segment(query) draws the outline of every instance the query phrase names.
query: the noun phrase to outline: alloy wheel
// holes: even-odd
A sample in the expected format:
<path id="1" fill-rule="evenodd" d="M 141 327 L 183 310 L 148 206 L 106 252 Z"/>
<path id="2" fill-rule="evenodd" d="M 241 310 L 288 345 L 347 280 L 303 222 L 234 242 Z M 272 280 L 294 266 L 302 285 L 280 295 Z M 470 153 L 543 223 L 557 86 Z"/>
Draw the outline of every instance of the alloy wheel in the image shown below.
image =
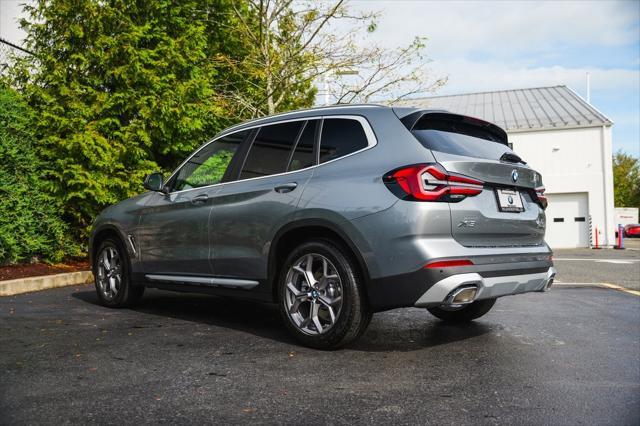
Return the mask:
<path id="1" fill-rule="evenodd" d="M 336 268 L 330 260 L 319 254 L 306 254 L 293 263 L 286 274 L 286 290 L 285 299 L 288 315 L 295 325 L 304 333 L 313 335 L 325 333 L 335 324 L 341 312 L 343 289 L 341 280 Z"/>
<path id="2" fill-rule="evenodd" d="M 111 246 L 107 246 L 102 249 L 97 258 L 97 280 L 100 291 L 103 297 L 107 300 L 113 300 L 119 293 L 122 286 L 122 264 L 120 256 L 117 250 Z"/>

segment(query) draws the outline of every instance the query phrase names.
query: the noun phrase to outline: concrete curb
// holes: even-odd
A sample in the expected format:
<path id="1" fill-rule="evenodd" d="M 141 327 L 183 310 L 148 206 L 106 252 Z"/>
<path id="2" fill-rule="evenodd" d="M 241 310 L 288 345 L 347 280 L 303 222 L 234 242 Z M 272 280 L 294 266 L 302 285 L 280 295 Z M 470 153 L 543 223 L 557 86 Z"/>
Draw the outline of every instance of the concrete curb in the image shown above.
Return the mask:
<path id="1" fill-rule="evenodd" d="M 31 277 L 16 279 L 12 280 L 0 281 L 0 296 L 9 296 L 60 287 L 84 284 L 92 283 L 94 279 L 91 271 L 77 271 L 79 272 L 64 273 L 51 275 Z"/>

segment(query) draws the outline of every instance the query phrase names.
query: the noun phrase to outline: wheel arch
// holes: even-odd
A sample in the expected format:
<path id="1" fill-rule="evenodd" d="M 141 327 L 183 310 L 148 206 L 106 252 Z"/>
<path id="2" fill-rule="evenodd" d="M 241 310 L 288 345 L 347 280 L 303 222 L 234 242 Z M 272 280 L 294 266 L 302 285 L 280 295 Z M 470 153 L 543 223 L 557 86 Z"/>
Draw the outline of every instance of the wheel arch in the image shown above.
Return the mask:
<path id="1" fill-rule="evenodd" d="M 93 271 L 94 260 L 97 253 L 96 253 L 101 243 L 106 239 L 110 237 L 116 238 L 121 244 L 123 249 L 127 252 L 127 260 L 129 257 L 128 249 L 121 231 L 114 225 L 109 224 L 105 224 L 93 233 L 89 246 L 89 253 L 90 263 Z"/>
<path id="2" fill-rule="evenodd" d="M 340 227 L 329 221 L 321 219 L 305 219 L 290 223 L 283 227 L 277 232 L 270 245 L 268 261 L 268 281 L 271 288 L 272 295 L 274 303 L 278 301 L 278 290 L 277 279 L 280 273 L 281 260 L 295 247 L 305 241 L 324 238 L 334 241 L 342 246 L 352 257 L 355 262 L 364 281 L 366 293 L 370 279 L 369 273 L 362 255 L 355 244 Z"/>

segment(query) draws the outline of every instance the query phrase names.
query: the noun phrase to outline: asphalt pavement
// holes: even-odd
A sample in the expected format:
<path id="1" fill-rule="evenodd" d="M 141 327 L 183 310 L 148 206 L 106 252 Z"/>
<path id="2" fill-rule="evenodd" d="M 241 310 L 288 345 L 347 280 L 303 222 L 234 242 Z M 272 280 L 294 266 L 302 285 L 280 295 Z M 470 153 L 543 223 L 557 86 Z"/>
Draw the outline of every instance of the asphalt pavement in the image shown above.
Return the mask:
<path id="1" fill-rule="evenodd" d="M 98 305 L 92 286 L 76 286 L 0 299 L 0 424 L 130 424 L 134 423 L 217 424 L 273 423 L 304 424 L 636 424 L 640 423 L 640 297 L 620 291 L 591 287 L 560 286 L 549 292 L 501 298 L 490 313 L 468 326 L 445 325 L 420 308 L 400 309 L 375 315 L 364 337 L 344 349 L 326 352 L 300 347 L 287 335 L 274 306 L 213 297 L 149 291 L 137 309 L 111 310 Z"/>
<path id="2" fill-rule="evenodd" d="M 557 281 L 568 283 L 605 283 L 617 285 L 636 290 L 640 290 L 640 251 L 635 245 L 625 250 L 603 249 L 598 250 L 590 249 L 554 250 L 554 263 L 558 272 Z M 632 239 L 631 243 L 638 243 L 640 239 Z"/>

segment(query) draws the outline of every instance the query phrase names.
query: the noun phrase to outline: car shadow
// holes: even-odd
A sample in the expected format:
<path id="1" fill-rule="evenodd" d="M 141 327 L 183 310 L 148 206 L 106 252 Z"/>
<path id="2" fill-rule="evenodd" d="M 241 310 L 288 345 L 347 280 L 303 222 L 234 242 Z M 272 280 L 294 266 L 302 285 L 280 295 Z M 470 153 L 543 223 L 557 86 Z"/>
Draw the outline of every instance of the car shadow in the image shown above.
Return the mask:
<path id="1" fill-rule="evenodd" d="M 154 290 L 147 292 L 141 301 L 134 307 L 129 310 L 150 315 L 187 321 L 235 330 L 287 344 L 298 345 L 295 339 L 289 335 L 281 319 L 276 305 L 246 300 L 189 293 L 179 293 Z M 406 320 L 411 309 L 402 309 L 374 315 L 373 319 L 367 331 L 358 339 L 345 347 L 345 349 L 364 352 L 413 351 L 447 344 L 476 337 L 491 332 L 491 326 L 478 322 L 458 325 L 441 322 L 424 311 L 424 320 L 416 320 L 415 315 Z M 80 290 L 72 293 L 72 297 L 83 302 L 102 307 L 94 291 Z"/>
<path id="2" fill-rule="evenodd" d="M 131 311 L 167 318 L 175 319 L 231 329 L 289 344 L 296 344 L 295 340 L 289 336 L 280 318 L 276 305 L 254 301 L 190 293 L 181 293 L 157 290 L 146 291 L 143 298 L 133 307 L 127 309 Z M 94 291 L 79 291 L 72 294 L 75 299 L 102 307 Z"/>
<path id="3" fill-rule="evenodd" d="M 362 337 L 347 347 L 353 350 L 369 352 L 380 352 L 395 351 L 406 352 L 435 347 L 474 338 L 491 332 L 492 328 L 489 323 L 477 322 L 454 324 L 446 323 L 434 318 L 424 310 L 419 314 L 424 315 L 424 320 L 403 325 L 402 323 L 387 324 L 391 318 L 385 318 L 383 313 L 375 316 L 369 328 Z"/>

